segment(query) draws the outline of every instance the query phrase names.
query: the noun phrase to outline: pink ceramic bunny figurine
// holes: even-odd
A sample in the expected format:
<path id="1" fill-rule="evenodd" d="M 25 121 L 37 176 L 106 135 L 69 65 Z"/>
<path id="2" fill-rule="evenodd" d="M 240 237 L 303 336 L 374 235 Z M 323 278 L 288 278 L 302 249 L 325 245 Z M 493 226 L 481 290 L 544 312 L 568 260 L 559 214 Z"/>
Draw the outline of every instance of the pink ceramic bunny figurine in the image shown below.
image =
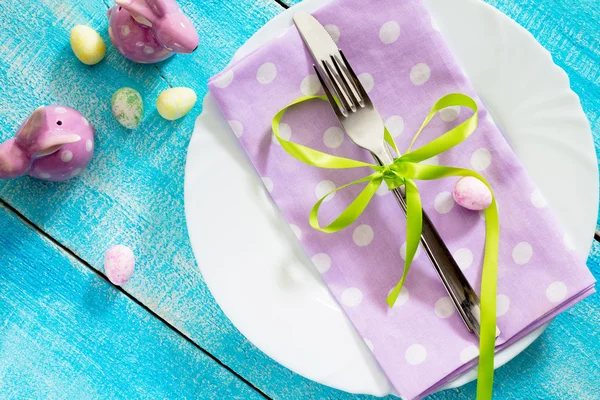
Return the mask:
<path id="1" fill-rule="evenodd" d="M 95 129 L 79 112 L 69 107 L 57 106 L 48 106 L 36 109 L 30 117 L 22 124 L 14 138 L 0 144 L 0 179 L 7 179 L 23 175 L 27 173 L 33 177 L 51 181 L 62 181 L 79 175 L 91 160 L 93 154 Z"/>
<path id="2" fill-rule="evenodd" d="M 181 10 L 174 0 L 116 0 L 116 5 L 108 11 L 109 21 L 109 35 L 114 46 L 126 57 L 135 62 L 142 63 L 155 63 L 166 59 L 176 53 L 192 53 L 198 46 L 198 34 L 191 21 Z"/>

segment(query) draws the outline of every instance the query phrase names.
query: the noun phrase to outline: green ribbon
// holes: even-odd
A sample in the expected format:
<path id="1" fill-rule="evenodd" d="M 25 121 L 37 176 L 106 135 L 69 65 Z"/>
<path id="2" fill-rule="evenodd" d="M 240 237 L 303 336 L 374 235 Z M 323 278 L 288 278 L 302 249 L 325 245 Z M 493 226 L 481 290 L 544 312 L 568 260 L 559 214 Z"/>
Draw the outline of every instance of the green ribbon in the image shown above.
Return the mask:
<path id="1" fill-rule="evenodd" d="M 322 232 L 331 233 L 339 231 L 352 224 L 363 212 L 381 184 L 385 182 L 390 190 L 405 185 L 407 210 L 406 239 L 406 255 L 402 277 L 387 298 L 388 306 L 393 306 L 405 281 L 420 241 L 422 228 L 422 204 L 415 180 L 434 180 L 449 177 L 475 177 L 485 184 L 493 194 L 490 184 L 481 175 L 468 169 L 424 164 L 419 163 L 442 153 L 464 141 L 474 132 L 478 123 L 478 110 L 476 102 L 466 94 L 454 93 L 442 97 L 435 103 L 414 137 L 406 153 L 401 155 L 388 130 L 384 127 L 384 136 L 386 141 L 399 156 L 389 165 L 381 166 L 325 153 L 284 139 L 279 135 L 279 124 L 285 112 L 294 105 L 316 99 L 328 101 L 326 96 L 303 96 L 293 101 L 276 114 L 272 121 L 272 131 L 284 150 L 293 157 L 307 164 L 321 168 L 336 169 L 346 169 L 367 167 L 374 171 L 370 175 L 339 187 L 320 198 L 310 212 L 309 219 L 311 227 Z M 499 239 L 499 226 L 497 206 L 495 199 L 492 194 L 492 203 L 485 211 L 486 234 L 484 259 L 482 273 L 480 304 L 481 311 L 480 351 L 478 372 L 477 399 L 492 399 L 493 365 L 496 328 L 496 300 L 497 266 Z M 467 107 L 473 111 L 473 115 L 457 126 L 417 149 L 411 151 L 413 145 L 422 131 L 439 110 L 453 106 Z M 340 215 L 323 228 L 319 222 L 318 213 L 321 205 L 327 196 L 351 186 L 366 183 L 362 191 Z"/>

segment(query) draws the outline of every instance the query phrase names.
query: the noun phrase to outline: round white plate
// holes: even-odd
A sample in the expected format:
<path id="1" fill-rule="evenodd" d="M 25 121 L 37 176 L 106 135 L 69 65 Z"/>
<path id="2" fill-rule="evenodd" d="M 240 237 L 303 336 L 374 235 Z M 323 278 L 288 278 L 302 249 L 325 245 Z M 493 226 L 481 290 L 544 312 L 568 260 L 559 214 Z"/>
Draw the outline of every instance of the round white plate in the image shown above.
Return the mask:
<path id="1" fill-rule="evenodd" d="M 309 259 L 271 201 L 263 185 L 220 112 L 213 97 L 209 93 L 204 100 L 203 112 L 197 121 L 188 151 L 185 180 L 185 209 L 190 239 L 197 262 L 209 288 L 226 315 L 251 342 L 281 364 L 310 379 L 349 392 L 385 395 L 394 391 L 364 343 L 333 298 Z M 582 257 L 589 252 L 595 227 L 598 198 L 597 165 L 590 127 L 565 73 L 553 63 L 550 54 L 537 43 L 529 33 L 500 12 L 479 0 L 426 0 L 426 4 L 439 28 L 499 127 L 563 224 L 572 237 Z M 299 10 L 312 12 L 328 0 L 306 0 L 273 19 L 251 38 L 236 54 L 235 59 L 241 58 L 291 26 L 293 14 Z M 541 334 L 543 326 L 496 356 L 496 366 L 502 365 L 520 352 Z M 452 382 L 447 387 L 459 386 L 473 379 L 476 371 L 470 371 Z M 569 205 L 575 193 L 578 200 L 577 208 Z"/>

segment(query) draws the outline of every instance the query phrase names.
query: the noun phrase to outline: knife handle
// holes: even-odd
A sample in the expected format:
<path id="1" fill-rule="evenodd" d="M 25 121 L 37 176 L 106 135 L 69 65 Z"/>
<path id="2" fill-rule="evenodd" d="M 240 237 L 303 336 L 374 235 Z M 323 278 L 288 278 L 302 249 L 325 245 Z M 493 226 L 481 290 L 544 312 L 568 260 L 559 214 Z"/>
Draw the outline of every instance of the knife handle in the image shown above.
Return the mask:
<path id="1" fill-rule="evenodd" d="M 480 306 L 479 298 L 474 290 L 462 272 L 448 249 L 442 240 L 434 226 L 425 212 L 423 210 L 423 219 L 421 239 L 421 243 L 425 251 L 446 289 L 456 308 L 469 331 L 474 333 L 478 338 L 480 331 Z M 399 188 L 392 190 L 394 195 L 406 215 L 407 208 L 405 199 Z"/>
<path id="2" fill-rule="evenodd" d="M 435 227 L 423 209 L 423 219 L 421 241 L 425 251 L 439 276 L 468 330 L 480 338 L 480 300 L 477 294 L 472 287 L 438 233 Z M 404 196 L 399 188 L 391 190 L 406 215 L 407 207 Z M 496 338 L 502 333 L 496 325 Z"/>

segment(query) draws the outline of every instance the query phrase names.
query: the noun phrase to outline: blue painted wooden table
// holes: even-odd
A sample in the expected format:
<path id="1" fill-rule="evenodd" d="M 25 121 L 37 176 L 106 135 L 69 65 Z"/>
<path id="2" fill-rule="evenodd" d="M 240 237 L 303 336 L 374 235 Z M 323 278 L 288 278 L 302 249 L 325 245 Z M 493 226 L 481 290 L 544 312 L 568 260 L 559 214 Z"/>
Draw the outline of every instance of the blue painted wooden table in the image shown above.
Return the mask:
<path id="1" fill-rule="evenodd" d="M 6 0 L 0 3 L 0 80 L 2 84 L 0 140 L 10 138 L 22 120 L 38 105 L 60 103 L 79 109 L 98 127 L 95 159 L 80 178 L 63 183 L 48 183 L 26 178 L 0 182 L 0 398 L 224 398 L 339 399 L 360 398 L 306 380 L 271 360 L 246 340 L 224 316 L 210 294 L 195 263 L 186 232 L 183 202 L 183 178 L 186 149 L 200 103 L 187 118 L 171 123 L 161 119 L 152 106 L 160 91 L 173 86 L 191 86 L 201 98 L 207 92 L 205 80 L 225 66 L 236 49 L 267 21 L 291 4 L 277 0 L 180 0 L 181 6 L 199 28 L 202 45 L 193 56 L 181 56 L 157 65 L 136 65 L 126 60 L 110 46 L 105 61 L 94 67 L 84 66 L 72 56 L 68 38 L 70 28 L 77 24 L 91 25 L 108 41 L 106 12 L 112 1 Z M 561 315 L 531 347 L 496 373 L 496 397 L 500 399 L 596 399 L 600 397 L 600 296 L 594 295 Z M 590 121 L 598 153 L 600 146 L 600 11 L 595 0 L 487 0 L 529 30 L 551 52 L 556 63 L 565 69 Z M 146 101 L 148 111 L 141 129 L 126 131 L 111 118 L 108 101 L 113 92 L 124 85 L 138 89 Z M 135 278 L 121 289 L 112 285 L 103 277 L 103 251 L 118 242 L 130 245 L 138 257 Z M 431 399 L 475 398 L 474 383 L 435 395 Z M 595 242 L 587 263 L 596 277 L 600 278 L 600 242 Z"/>

